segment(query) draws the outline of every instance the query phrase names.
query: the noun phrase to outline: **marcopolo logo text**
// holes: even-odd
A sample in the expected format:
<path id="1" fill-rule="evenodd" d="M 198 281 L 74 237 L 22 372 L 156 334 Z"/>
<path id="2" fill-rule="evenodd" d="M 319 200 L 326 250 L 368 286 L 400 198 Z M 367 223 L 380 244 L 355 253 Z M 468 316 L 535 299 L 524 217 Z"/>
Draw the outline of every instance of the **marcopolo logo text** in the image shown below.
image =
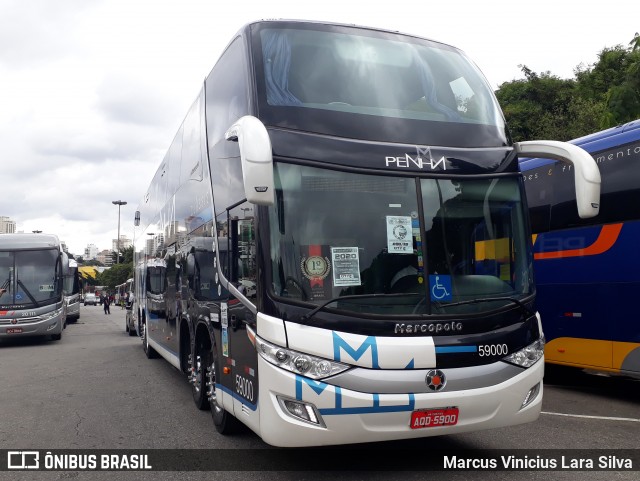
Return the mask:
<path id="1" fill-rule="evenodd" d="M 441 323 L 430 323 L 412 324 L 396 323 L 394 331 L 395 334 L 414 334 L 427 333 L 436 334 L 446 332 L 459 332 L 463 330 L 463 324 L 460 322 L 451 321 L 453 322 Z"/>

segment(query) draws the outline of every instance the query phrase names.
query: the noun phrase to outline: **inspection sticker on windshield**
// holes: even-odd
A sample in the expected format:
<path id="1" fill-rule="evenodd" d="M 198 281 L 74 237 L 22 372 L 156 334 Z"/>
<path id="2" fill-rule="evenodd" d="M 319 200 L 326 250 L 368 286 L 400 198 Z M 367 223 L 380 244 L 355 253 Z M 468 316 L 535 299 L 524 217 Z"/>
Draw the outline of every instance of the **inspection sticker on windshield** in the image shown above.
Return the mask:
<path id="1" fill-rule="evenodd" d="M 413 247 L 413 243 L 411 219 L 411 216 L 386 216 L 388 252 L 391 254 L 411 254 L 414 252 Z"/>
<path id="2" fill-rule="evenodd" d="M 39 291 L 42 292 L 50 292 L 54 291 L 54 285 L 50 284 L 46 285 L 40 285 L 39 287 Z"/>
<path id="3" fill-rule="evenodd" d="M 357 286 L 361 285 L 359 265 L 359 253 L 357 247 L 331 247 L 331 255 L 333 263 L 333 282 L 334 286 Z"/>

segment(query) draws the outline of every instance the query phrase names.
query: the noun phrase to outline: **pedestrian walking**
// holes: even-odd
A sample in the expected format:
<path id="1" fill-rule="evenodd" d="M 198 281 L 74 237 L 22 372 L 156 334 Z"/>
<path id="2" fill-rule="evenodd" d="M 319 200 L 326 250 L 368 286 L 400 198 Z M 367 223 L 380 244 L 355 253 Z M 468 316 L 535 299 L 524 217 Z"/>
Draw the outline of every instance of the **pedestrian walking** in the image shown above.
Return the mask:
<path id="1" fill-rule="evenodd" d="M 110 304 L 109 297 L 107 296 L 105 296 L 103 303 L 105 316 L 106 314 L 110 314 Z"/>

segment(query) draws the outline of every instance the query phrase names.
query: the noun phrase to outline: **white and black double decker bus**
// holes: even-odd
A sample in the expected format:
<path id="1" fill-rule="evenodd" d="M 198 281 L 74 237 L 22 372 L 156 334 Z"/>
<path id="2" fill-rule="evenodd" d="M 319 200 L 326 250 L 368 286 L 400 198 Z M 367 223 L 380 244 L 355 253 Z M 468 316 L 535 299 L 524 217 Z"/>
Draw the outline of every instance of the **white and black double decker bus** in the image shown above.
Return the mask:
<path id="1" fill-rule="evenodd" d="M 66 308 L 63 282 L 68 273 L 69 261 L 56 235 L 44 234 L 29 234 L 18 233 L 0 235 L 0 339 L 31 336 L 49 336 L 54 340 L 60 340 L 66 324 Z"/>
<path id="2" fill-rule="evenodd" d="M 535 306 L 530 229 L 518 156 L 545 155 L 574 165 L 579 214 L 590 217 L 598 213 L 599 175 L 594 159 L 576 146 L 550 141 L 512 143 L 492 90 L 472 62 L 457 48 L 414 36 L 353 26 L 296 21 L 261 21 L 245 25 L 232 40 L 209 75 L 162 162 L 135 216 L 136 286 L 135 314 L 147 356 L 159 354 L 188 375 L 197 407 L 211 409 L 216 430 L 228 434 L 241 421 L 273 446 L 305 446 L 367 442 L 457 433 L 529 422 L 537 419 L 541 408 L 544 338 Z"/>

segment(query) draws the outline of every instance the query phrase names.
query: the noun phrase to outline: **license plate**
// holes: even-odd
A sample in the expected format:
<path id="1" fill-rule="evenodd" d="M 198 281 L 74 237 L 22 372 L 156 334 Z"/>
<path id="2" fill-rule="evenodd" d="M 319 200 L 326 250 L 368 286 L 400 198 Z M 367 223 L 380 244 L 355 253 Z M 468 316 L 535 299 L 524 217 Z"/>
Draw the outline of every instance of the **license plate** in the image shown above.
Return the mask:
<path id="1" fill-rule="evenodd" d="M 23 331 L 23 329 L 19 327 L 15 328 L 7 328 L 6 333 L 9 334 L 15 334 L 22 333 Z"/>
<path id="2" fill-rule="evenodd" d="M 458 420 L 459 410 L 457 407 L 449 407 L 445 408 L 418 410 L 412 412 L 411 419 L 410 428 L 415 429 L 428 428 L 432 427 L 456 425 Z"/>

